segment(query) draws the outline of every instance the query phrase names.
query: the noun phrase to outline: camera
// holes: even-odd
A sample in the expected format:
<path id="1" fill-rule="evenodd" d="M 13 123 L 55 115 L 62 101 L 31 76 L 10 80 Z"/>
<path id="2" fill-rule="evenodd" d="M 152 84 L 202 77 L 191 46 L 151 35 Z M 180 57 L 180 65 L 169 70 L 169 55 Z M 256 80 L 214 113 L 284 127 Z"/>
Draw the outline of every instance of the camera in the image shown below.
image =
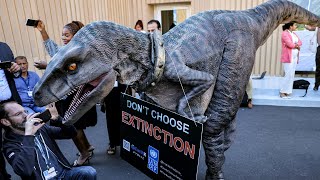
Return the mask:
<path id="1" fill-rule="evenodd" d="M 11 67 L 12 63 L 9 61 L 3 61 L 5 62 L 0 62 L 0 69 L 6 69 Z"/>
<path id="2" fill-rule="evenodd" d="M 51 119 L 51 114 L 49 110 L 47 108 L 45 111 L 34 117 L 36 118 L 40 118 L 42 121 L 39 123 L 45 123 Z"/>

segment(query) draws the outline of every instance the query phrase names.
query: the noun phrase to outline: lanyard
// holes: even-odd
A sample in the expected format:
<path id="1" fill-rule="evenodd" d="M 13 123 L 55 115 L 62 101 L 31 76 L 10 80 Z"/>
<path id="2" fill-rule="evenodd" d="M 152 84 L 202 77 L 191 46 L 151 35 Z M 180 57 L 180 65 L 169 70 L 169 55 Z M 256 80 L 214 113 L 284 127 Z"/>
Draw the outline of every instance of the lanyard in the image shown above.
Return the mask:
<path id="1" fill-rule="evenodd" d="M 27 87 L 28 91 L 30 90 L 29 81 L 29 74 L 28 74 L 26 79 L 25 79 L 22 77 L 21 77 L 23 81 Z"/>
<path id="2" fill-rule="evenodd" d="M 43 158 L 44 158 L 46 164 L 48 169 L 49 169 L 49 161 L 48 163 L 49 159 L 49 156 L 48 149 L 43 138 L 41 134 L 40 135 L 40 136 L 46 151 L 46 154 L 45 154 L 40 141 L 39 140 L 37 136 L 35 137 L 35 141 L 36 145 L 39 149 Z"/>

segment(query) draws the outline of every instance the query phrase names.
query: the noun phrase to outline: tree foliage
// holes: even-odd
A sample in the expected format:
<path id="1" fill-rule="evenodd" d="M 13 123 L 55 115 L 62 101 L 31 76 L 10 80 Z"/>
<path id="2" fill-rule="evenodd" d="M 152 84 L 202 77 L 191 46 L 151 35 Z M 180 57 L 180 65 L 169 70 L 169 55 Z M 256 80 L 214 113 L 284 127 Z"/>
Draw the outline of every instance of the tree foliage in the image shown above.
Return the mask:
<path id="1" fill-rule="evenodd" d="M 309 11 L 310 11 L 319 16 L 320 16 L 320 1 L 318 0 L 310 0 L 310 8 Z M 306 9 L 308 9 L 309 1 L 309 0 L 289 0 L 305 8 Z"/>

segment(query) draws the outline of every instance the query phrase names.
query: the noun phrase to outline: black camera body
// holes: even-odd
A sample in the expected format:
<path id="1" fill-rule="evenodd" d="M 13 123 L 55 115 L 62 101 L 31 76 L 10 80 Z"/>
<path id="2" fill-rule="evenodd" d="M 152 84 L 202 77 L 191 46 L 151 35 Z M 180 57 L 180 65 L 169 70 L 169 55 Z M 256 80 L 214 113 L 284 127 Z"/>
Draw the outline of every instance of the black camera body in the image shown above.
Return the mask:
<path id="1" fill-rule="evenodd" d="M 11 67 L 12 63 L 9 61 L 3 61 L 5 62 L 0 62 L 0 69 L 6 69 Z"/>
<path id="2" fill-rule="evenodd" d="M 50 120 L 52 116 L 51 115 L 50 111 L 47 109 L 45 111 L 34 117 L 36 118 L 40 118 L 42 121 L 39 123 L 45 123 Z"/>

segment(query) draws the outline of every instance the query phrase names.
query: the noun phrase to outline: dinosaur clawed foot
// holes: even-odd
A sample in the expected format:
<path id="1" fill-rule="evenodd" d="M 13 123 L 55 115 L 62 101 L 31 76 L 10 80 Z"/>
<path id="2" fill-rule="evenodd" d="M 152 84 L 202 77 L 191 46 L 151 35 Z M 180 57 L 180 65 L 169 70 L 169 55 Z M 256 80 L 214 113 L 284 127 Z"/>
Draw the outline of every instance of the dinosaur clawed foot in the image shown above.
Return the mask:
<path id="1" fill-rule="evenodd" d="M 187 115 L 187 112 L 186 114 L 183 110 L 183 112 L 178 112 L 179 114 L 185 117 L 195 121 L 195 122 L 202 123 L 202 124 L 206 122 L 208 119 L 208 117 L 204 115 L 197 115 L 191 116 L 193 115 Z"/>
<path id="2" fill-rule="evenodd" d="M 184 111 L 184 110 L 186 106 L 186 104 L 180 102 L 180 103 L 177 108 L 177 112 L 181 115 L 185 117 L 190 118 L 190 119 L 200 123 L 205 123 L 207 121 L 208 117 L 202 114 L 197 114 L 191 115 L 191 114 L 189 111 L 188 113 Z"/>
<path id="3" fill-rule="evenodd" d="M 194 117 L 194 121 L 198 122 L 203 124 L 204 123 L 207 121 L 208 117 L 203 115 L 197 115 L 195 116 Z"/>
<path id="4" fill-rule="evenodd" d="M 211 173 L 207 170 L 205 179 L 208 180 L 224 180 L 224 176 L 222 171 L 220 171 L 216 173 Z"/>

